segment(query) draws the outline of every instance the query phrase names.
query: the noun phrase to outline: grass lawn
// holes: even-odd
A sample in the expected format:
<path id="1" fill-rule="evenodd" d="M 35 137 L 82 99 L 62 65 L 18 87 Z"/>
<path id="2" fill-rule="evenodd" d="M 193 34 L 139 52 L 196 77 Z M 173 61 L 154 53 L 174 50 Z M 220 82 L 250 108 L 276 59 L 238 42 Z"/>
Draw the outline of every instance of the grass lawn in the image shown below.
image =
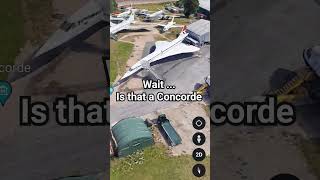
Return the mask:
<path id="1" fill-rule="evenodd" d="M 188 25 L 192 23 L 194 21 L 196 21 L 192 18 L 187 18 L 182 17 L 178 18 L 175 18 L 174 21 L 179 25 Z"/>
<path id="2" fill-rule="evenodd" d="M 141 9 L 145 9 L 151 11 L 157 11 L 162 10 L 164 9 L 166 4 L 169 4 L 167 3 L 151 3 L 149 4 L 138 4 L 133 6 L 134 8 Z"/>
<path id="3" fill-rule="evenodd" d="M 0 65 L 11 65 L 15 64 L 15 59 L 18 54 L 20 49 L 24 46 L 25 40 L 29 40 L 32 42 L 37 43 L 44 40 L 46 35 L 53 30 L 49 27 L 52 10 L 51 0 L 47 1 L 39 0 L 12 0 L 10 1 L 3 1 L 0 7 L 0 20 L 3 25 L 0 29 Z M 7 78 L 7 73 L 0 73 L 0 80 L 3 80 Z"/>
<path id="4" fill-rule="evenodd" d="M 170 29 L 167 33 L 166 31 L 163 35 L 167 38 L 171 40 L 173 40 L 177 38 L 181 31 L 181 28 L 174 28 Z"/>
<path id="5" fill-rule="evenodd" d="M 114 40 L 110 41 L 110 65 L 110 78 L 111 84 L 113 84 L 117 76 L 118 75 L 122 75 L 124 72 L 126 68 L 126 64 L 132 52 L 134 45 L 130 43 L 123 42 L 117 41 L 112 41 Z"/>
<path id="6" fill-rule="evenodd" d="M 311 171 L 315 174 L 317 178 L 320 178 L 320 142 L 313 142 L 309 140 L 301 140 L 301 142 L 300 147 L 306 159 L 308 164 L 311 169 Z"/>
<path id="7" fill-rule="evenodd" d="M 135 180 L 172 180 L 170 179 L 179 180 L 194 180 L 196 178 L 192 173 L 192 168 L 197 162 L 193 159 L 191 155 L 176 156 L 172 157 L 166 154 L 166 148 L 162 145 L 158 145 L 151 147 L 147 148 L 143 151 L 128 157 L 119 159 L 115 159 L 111 161 L 111 180 L 118 180 L 126 179 Z M 208 157 L 202 162 L 207 168 L 206 175 L 202 178 L 197 178 L 197 179 L 202 180 L 209 180 L 210 171 L 210 157 Z"/>
<path id="8" fill-rule="evenodd" d="M 0 65 L 13 65 L 20 48 L 23 47 L 24 41 L 24 20 L 21 8 L 22 8 L 21 3 L 22 0 L 12 0 L 10 1 L 3 1 L 0 7 L 0 20 L 2 24 L 0 31 L 0 43 L 1 41 L 0 48 Z M 0 73 L 0 80 L 5 80 L 7 77 L 7 73 Z"/>

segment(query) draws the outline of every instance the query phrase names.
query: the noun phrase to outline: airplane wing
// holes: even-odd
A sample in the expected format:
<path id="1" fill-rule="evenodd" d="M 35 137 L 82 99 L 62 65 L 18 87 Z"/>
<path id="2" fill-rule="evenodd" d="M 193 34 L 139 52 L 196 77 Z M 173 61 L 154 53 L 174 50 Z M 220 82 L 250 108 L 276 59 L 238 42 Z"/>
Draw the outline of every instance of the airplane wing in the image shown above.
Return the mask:
<path id="1" fill-rule="evenodd" d="M 166 41 L 156 41 L 155 43 L 156 49 L 162 49 L 168 46 L 169 43 L 170 45 L 170 42 Z"/>
<path id="2" fill-rule="evenodd" d="M 165 58 L 171 56 L 179 54 L 196 52 L 200 50 L 200 48 L 191 45 L 187 45 L 183 43 L 180 44 L 172 48 L 160 55 L 152 59 L 149 63 L 157 61 Z M 143 66 L 141 60 L 140 60 L 130 68 L 130 70 L 126 72 L 120 80 L 122 80 L 138 72 L 143 69 Z M 158 48 L 160 49 L 167 46 L 169 42 L 165 41 L 157 41 L 156 44 L 156 48 Z"/>
<path id="3" fill-rule="evenodd" d="M 157 26 L 164 27 L 166 26 L 163 24 L 157 24 Z"/>
<path id="4" fill-rule="evenodd" d="M 130 27 L 127 23 L 126 25 L 120 24 L 116 24 L 110 27 L 110 32 L 111 34 L 115 34 L 123 30 L 129 29 Z"/>
<path id="5" fill-rule="evenodd" d="M 192 53 L 200 50 L 200 48 L 190 45 L 185 44 L 183 43 L 178 44 L 180 45 L 176 45 L 176 46 L 171 48 L 159 55 L 152 59 L 150 63 L 153 62 L 157 61 L 164 58 L 179 54 L 190 53 Z M 167 45 L 168 42 L 164 41 L 159 41 L 159 43 L 157 41 L 156 46 L 156 48 L 159 48 Z M 157 42 L 158 43 L 158 47 L 157 44 Z"/>
<path id="6" fill-rule="evenodd" d="M 111 15 L 110 20 L 122 21 L 126 20 L 124 18 L 112 17 Z"/>
<path id="7" fill-rule="evenodd" d="M 172 25 L 171 28 L 178 28 L 185 27 L 183 25 Z"/>

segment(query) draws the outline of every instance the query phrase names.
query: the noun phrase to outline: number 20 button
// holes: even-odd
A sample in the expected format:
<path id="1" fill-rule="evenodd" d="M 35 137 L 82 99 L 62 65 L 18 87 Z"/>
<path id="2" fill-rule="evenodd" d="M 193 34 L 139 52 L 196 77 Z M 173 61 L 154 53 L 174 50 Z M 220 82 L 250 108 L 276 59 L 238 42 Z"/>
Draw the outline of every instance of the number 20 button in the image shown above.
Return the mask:
<path id="1" fill-rule="evenodd" d="M 193 153 L 193 158 L 197 161 L 201 161 L 205 159 L 206 155 L 205 151 L 203 149 L 199 148 L 198 148 L 194 150 Z"/>

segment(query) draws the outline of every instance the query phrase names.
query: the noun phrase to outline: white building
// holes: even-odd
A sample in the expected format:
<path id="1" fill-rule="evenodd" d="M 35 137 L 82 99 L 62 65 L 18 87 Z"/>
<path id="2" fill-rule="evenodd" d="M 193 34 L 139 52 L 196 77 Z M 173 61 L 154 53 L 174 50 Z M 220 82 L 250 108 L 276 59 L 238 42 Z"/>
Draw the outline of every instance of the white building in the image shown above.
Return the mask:
<path id="1" fill-rule="evenodd" d="M 187 38 L 188 41 L 197 46 L 202 46 L 202 45 L 210 43 L 210 21 L 202 19 L 199 20 L 187 26 L 187 31 L 189 34 Z"/>

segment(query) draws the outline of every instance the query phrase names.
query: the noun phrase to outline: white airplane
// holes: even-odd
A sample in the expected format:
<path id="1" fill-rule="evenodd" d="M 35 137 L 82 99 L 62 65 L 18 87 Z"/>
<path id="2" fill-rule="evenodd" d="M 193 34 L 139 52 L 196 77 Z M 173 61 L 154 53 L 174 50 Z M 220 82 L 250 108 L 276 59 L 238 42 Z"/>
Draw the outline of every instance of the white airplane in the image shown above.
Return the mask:
<path id="1" fill-rule="evenodd" d="M 117 25 L 116 24 L 110 21 L 110 27 L 115 26 L 113 25 Z"/>
<path id="2" fill-rule="evenodd" d="M 86 39 L 101 29 L 106 31 L 107 27 L 109 23 L 107 19 L 107 1 L 103 0 L 91 0 L 78 10 L 63 22 L 57 31 L 52 34 L 49 38 L 33 55 L 28 63 L 31 67 L 32 71 L 27 73 L 17 73 L 8 79 L 11 81 L 11 82 L 23 77 L 35 71 L 42 66 L 48 64 L 52 60 L 66 48 L 78 42 Z M 101 33 L 106 33 L 105 31 Z"/>
<path id="3" fill-rule="evenodd" d="M 158 24 L 158 26 L 162 27 L 162 31 L 165 32 L 172 28 L 183 27 L 180 25 L 176 25 L 176 22 L 174 22 L 174 18 L 176 17 L 172 17 L 172 20 L 166 24 L 165 25 L 163 24 Z"/>
<path id="4" fill-rule="evenodd" d="M 126 18 L 130 15 L 131 11 L 131 8 L 127 8 L 126 11 L 123 12 L 116 15 L 114 16 L 117 18 Z"/>
<path id="5" fill-rule="evenodd" d="M 160 10 L 151 14 L 146 14 L 145 16 L 145 20 L 153 20 L 161 18 L 164 14 L 164 11 L 162 10 Z"/>
<path id="6" fill-rule="evenodd" d="M 130 26 L 133 22 L 134 24 L 134 13 L 131 13 L 131 14 L 127 20 L 125 20 L 118 24 L 110 23 L 111 27 L 110 28 L 110 34 L 111 36 L 115 36 L 115 34 L 122 30 L 129 29 L 130 29 Z"/>
<path id="7" fill-rule="evenodd" d="M 121 22 L 125 20 L 125 18 L 121 18 L 110 16 L 110 20 L 111 22 L 114 21 Z M 113 22 L 113 24 L 114 24 L 114 23 Z"/>
<path id="8" fill-rule="evenodd" d="M 154 71 L 151 66 L 151 64 L 164 58 L 180 54 L 189 53 L 193 53 L 200 50 L 199 48 L 194 46 L 183 43 L 183 41 L 188 35 L 188 34 L 185 30 L 186 28 L 184 27 L 181 32 L 179 36 L 174 40 L 170 42 L 166 41 L 157 41 L 155 44 L 156 48 L 155 51 L 148 55 L 143 58 L 131 67 L 123 76 L 118 82 L 118 84 L 125 79 L 129 77 L 143 69 L 147 70 L 153 74 L 157 79 L 161 79 Z"/>
<path id="9" fill-rule="evenodd" d="M 134 8 L 133 9 L 132 4 L 129 8 L 128 6 L 125 11 L 121 13 L 115 15 L 116 18 L 128 18 L 131 13 L 135 13 L 139 10 Z"/>
<path id="10" fill-rule="evenodd" d="M 61 24 L 59 29 L 54 33 L 52 35 L 46 42 L 37 52 L 34 56 L 34 58 L 40 56 L 50 50 L 58 47 L 70 41 L 83 33 L 85 34 L 89 32 L 91 27 L 98 26 L 98 30 L 103 28 L 107 26 L 106 14 L 103 10 L 102 6 L 103 4 L 103 0 L 91 0 L 67 19 Z M 94 34 L 97 30 L 95 31 L 91 31 L 90 34 Z"/>
<path id="11" fill-rule="evenodd" d="M 145 9 L 137 9 L 136 14 L 139 16 L 147 16 L 149 11 Z"/>

